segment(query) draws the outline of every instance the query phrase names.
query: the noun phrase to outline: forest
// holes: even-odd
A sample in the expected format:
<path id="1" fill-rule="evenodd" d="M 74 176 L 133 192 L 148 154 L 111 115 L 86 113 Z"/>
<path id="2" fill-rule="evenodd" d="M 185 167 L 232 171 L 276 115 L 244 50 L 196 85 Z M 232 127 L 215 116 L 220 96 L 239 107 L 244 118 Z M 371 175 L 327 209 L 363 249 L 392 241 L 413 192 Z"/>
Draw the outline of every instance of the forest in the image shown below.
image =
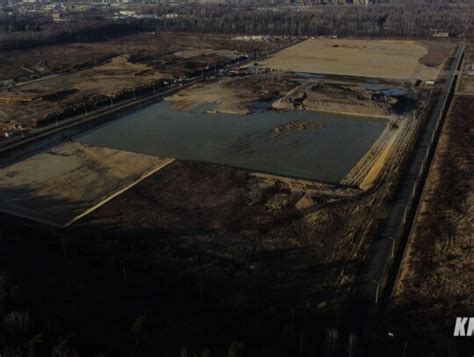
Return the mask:
<path id="1" fill-rule="evenodd" d="M 473 36 L 473 31 L 471 25 L 474 13 L 474 6 L 458 5 L 411 5 L 397 6 L 346 6 L 342 7 L 330 6 L 311 7 L 307 10 L 294 11 L 290 10 L 263 10 L 259 11 L 247 10 L 233 11 L 225 6 L 213 7 L 206 6 L 190 8 L 186 7 L 175 11 L 181 16 L 160 20 L 159 27 L 163 30 L 205 32 L 217 32 L 241 34 L 259 34 L 293 36 L 325 36 L 329 35 L 379 37 L 383 38 L 392 37 L 428 38 L 434 29 L 441 31 L 448 32 L 453 36 Z"/>
<path id="2" fill-rule="evenodd" d="M 256 9 L 252 7 L 228 5 L 201 5 L 193 4 L 176 7 L 162 6 L 145 7 L 141 12 L 155 14 L 157 18 L 139 18 L 115 19 L 110 16 L 110 11 L 96 12 L 80 17 L 72 16 L 69 21 L 54 23 L 48 15 L 42 13 L 9 15 L 0 13 L 0 50 L 9 50 L 22 49 L 49 44 L 102 41 L 112 37 L 117 37 L 139 32 L 154 31 L 193 32 L 239 34 L 258 34 L 282 36 L 351 36 L 381 38 L 429 38 L 434 31 L 448 32 L 451 37 L 472 37 L 474 33 L 472 26 L 474 14 L 474 5 L 405 5 L 365 6 L 324 6 L 310 7 L 296 11 L 290 8 Z M 174 16 L 162 16 L 167 14 L 174 14 Z"/>

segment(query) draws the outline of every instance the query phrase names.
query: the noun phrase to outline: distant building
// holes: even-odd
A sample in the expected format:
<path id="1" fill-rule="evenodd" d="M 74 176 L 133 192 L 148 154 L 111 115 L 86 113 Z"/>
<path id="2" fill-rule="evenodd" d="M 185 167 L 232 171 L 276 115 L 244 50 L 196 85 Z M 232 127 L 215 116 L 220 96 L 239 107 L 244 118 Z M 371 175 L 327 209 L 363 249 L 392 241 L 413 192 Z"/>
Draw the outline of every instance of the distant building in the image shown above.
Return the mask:
<path id="1" fill-rule="evenodd" d="M 430 32 L 431 37 L 434 38 L 449 38 L 449 32 L 444 31 L 440 31 L 436 29 L 431 29 Z"/>
<path id="2" fill-rule="evenodd" d="M 128 17 L 131 17 L 136 15 L 136 12 L 135 11 L 127 10 L 120 10 L 119 13 L 120 15 Z"/>
<path id="3" fill-rule="evenodd" d="M 435 32 L 437 33 L 433 33 L 432 36 L 434 38 L 449 38 L 449 33 L 447 32 Z"/>

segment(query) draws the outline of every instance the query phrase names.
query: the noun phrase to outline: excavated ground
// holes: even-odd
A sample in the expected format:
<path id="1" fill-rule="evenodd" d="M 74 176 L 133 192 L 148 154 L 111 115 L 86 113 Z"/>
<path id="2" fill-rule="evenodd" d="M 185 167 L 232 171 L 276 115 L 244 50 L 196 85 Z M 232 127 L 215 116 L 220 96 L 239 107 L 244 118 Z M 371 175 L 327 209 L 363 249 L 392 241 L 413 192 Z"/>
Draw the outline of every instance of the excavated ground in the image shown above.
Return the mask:
<path id="1" fill-rule="evenodd" d="M 244 170 L 187 162 L 174 162 L 71 227 L 74 234 L 86 240 L 123 250 L 156 264 L 164 262 L 180 273 L 194 271 L 208 282 L 206 293 L 225 306 L 246 309 L 253 305 L 257 292 L 263 309 L 277 309 L 290 305 L 302 307 L 309 303 L 312 307 L 333 308 L 343 299 L 361 253 L 365 227 L 371 219 L 377 196 L 352 200 L 358 191 L 308 182 L 251 173 Z M 97 236 L 84 234 L 92 231 L 97 232 Z"/>
<path id="2" fill-rule="evenodd" d="M 137 35 L 98 43 L 76 44 L 48 46 L 22 51 L 10 51 L 0 54 L 0 90 L 0 130 L 0 134 L 3 138 L 3 132 L 16 132 L 20 126 L 25 130 L 40 125 L 110 105 L 119 100 L 130 99 L 142 91 L 158 81 L 177 79 L 200 74 L 201 70 L 212 67 L 218 67 L 249 55 L 271 49 L 281 43 L 254 41 L 238 41 L 229 36 L 169 33 Z"/>

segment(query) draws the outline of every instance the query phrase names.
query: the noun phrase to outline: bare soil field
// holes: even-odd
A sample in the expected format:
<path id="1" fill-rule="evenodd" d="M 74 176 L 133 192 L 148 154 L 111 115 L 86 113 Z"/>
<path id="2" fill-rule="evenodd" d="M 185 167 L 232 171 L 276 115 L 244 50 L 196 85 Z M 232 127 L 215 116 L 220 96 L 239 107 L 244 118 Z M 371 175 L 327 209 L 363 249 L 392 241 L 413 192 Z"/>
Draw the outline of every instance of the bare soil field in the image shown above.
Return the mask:
<path id="1" fill-rule="evenodd" d="M 314 311 L 332 309 L 342 302 L 353 278 L 363 246 L 364 229 L 369 226 L 375 204 L 375 196 L 351 200 L 359 191 L 285 178 L 256 174 L 243 170 L 211 165 L 176 161 L 162 170 L 70 227 L 71 232 L 83 240 L 125 251 L 153 264 L 164 264 L 178 275 L 193 272 L 206 281 L 205 297 L 223 306 L 244 309 L 254 309 L 256 300 L 258 308 L 267 311 L 291 306 L 306 308 Z M 94 235 L 83 234 L 90 231 L 98 232 Z"/>
<path id="2" fill-rule="evenodd" d="M 181 110 L 189 110 L 202 103 L 211 102 L 215 103 L 215 107 L 211 110 L 215 112 L 238 114 L 246 114 L 250 113 L 252 103 L 259 101 L 266 101 L 274 99 L 284 95 L 291 89 L 297 86 L 297 82 L 291 79 L 291 77 L 281 74 L 276 78 L 273 74 L 269 73 L 264 75 L 249 76 L 240 78 L 227 78 L 213 83 L 199 84 L 183 90 L 172 96 L 165 98 L 169 101 L 177 108 Z"/>
<path id="3" fill-rule="evenodd" d="M 300 109 L 327 112 L 353 114 L 367 116 L 377 116 L 382 117 L 394 114 L 399 101 L 396 96 L 386 95 L 375 93 L 359 86 L 334 83 L 323 81 L 308 81 L 273 103 L 272 108 L 279 110 L 292 110 L 300 106 Z"/>
<path id="4" fill-rule="evenodd" d="M 420 63 L 427 66 L 436 68 L 444 64 L 446 60 L 450 55 L 455 48 L 455 43 L 444 41 L 425 41 L 421 40 L 416 42 L 425 47 L 428 51 L 424 56 L 419 59 Z"/>
<path id="5" fill-rule="evenodd" d="M 474 219 L 474 160 L 472 145 L 474 139 L 473 124 L 474 103 L 469 96 L 456 96 L 453 102 L 442 133 L 424 191 L 412 234 L 403 264 L 400 279 L 396 289 L 392 308 L 394 324 L 406 333 L 414 336 L 410 344 L 419 348 L 434 351 L 433 345 L 445 349 L 449 344 L 453 352 L 470 342 L 469 338 L 452 340 L 456 316 L 472 316 L 474 312 L 473 287 L 474 275 Z"/>
<path id="6" fill-rule="evenodd" d="M 129 55 L 137 62 L 152 65 L 163 73 L 180 76 L 184 70 L 200 66 L 205 63 L 207 65 L 243 54 L 266 50 L 273 47 L 273 43 L 258 41 L 238 41 L 229 36 L 216 34 L 208 35 L 204 34 L 172 33 L 161 32 L 154 34 L 142 34 L 124 37 L 103 42 L 87 43 L 79 43 L 51 46 L 47 46 L 18 51 L 3 51 L 0 55 L 0 82 L 11 79 L 18 80 L 23 77 L 29 77 L 33 74 L 42 75 L 60 70 L 68 69 L 80 65 L 99 62 L 103 59 L 124 55 Z"/>
<path id="7" fill-rule="evenodd" d="M 129 56 L 124 55 L 112 58 L 109 62 L 74 73 L 61 75 L 44 81 L 30 83 L 13 90 L 0 92 L 1 99 L 8 102 L 0 108 L 0 127 L 14 128 L 18 125 L 28 128 L 34 127 L 44 121 L 50 121 L 68 111 L 77 111 L 84 114 L 87 107 L 89 111 L 101 103 L 111 104 L 115 98 L 128 93 L 128 97 L 132 97 L 132 91 L 137 87 L 149 85 L 164 77 L 159 72 L 144 64 L 133 63 L 129 62 Z M 31 98 L 29 102 L 25 103 L 17 98 Z"/>
<path id="8" fill-rule="evenodd" d="M 160 158 L 103 148 L 93 147 L 75 143 L 66 143 L 39 154 L 33 156 L 25 160 L 0 169 L 0 211 L 7 213 L 54 225 L 62 226 L 89 211 L 99 204 L 158 170 L 173 160 Z"/>
<path id="9" fill-rule="evenodd" d="M 258 41 L 243 41 L 233 40 L 230 36 L 169 33 L 136 35 L 104 42 L 95 43 L 48 46 L 21 51 L 6 51 L 0 55 L 0 83 L 5 89 L 0 91 L 0 132 L 11 132 L 20 127 L 27 129 L 73 115 L 81 114 L 88 110 L 112 104 L 114 100 L 129 99 L 133 97 L 133 90 L 148 87 L 159 80 L 167 80 L 183 78 L 210 67 L 223 65 L 243 56 L 270 49 L 277 44 Z"/>
<path id="10" fill-rule="evenodd" d="M 278 339 L 291 346 L 288 352 L 280 349 L 271 355 L 296 355 L 301 346 L 312 345 L 315 349 L 299 355 L 318 355 L 326 344 L 327 330 L 338 318 L 356 279 L 383 214 L 391 177 L 382 182 L 381 188 L 373 192 L 364 192 L 353 187 L 371 188 L 389 161 L 394 172 L 404 147 L 400 137 L 410 135 L 411 118 L 402 121 L 394 121 L 350 181 L 350 186 L 330 185 L 263 174 L 222 166 L 157 158 L 76 144 L 68 144 L 2 170 L 0 184 L 7 188 L 2 204 L 23 216 L 30 215 L 41 221 L 54 220 L 60 224 L 68 223 L 111 194 L 126 190 L 67 227 L 53 232 L 64 236 L 62 246 L 45 237 L 49 244 L 26 244 L 27 251 L 14 238 L 0 239 L 0 269 L 14 267 L 21 281 L 26 281 L 27 293 L 41 301 L 43 309 L 68 318 L 86 336 L 100 334 L 107 345 L 119 350 L 124 345 L 135 345 L 135 351 L 158 345 L 169 355 L 183 354 L 210 355 L 202 348 L 213 345 L 215 355 L 227 355 L 228 346 L 237 337 L 256 336 L 256 344 L 265 345 L 265 341 Z M 260 75 L 225 79 L 187 89 L 168 99 L 184 111 L 202 102 L 216 102 L 216 111 L 246 114 L 255 101 L 273 101 L 286 95 L 301 84 L 283 70 Z M 71 83 L 70 90 L 107 96 L 135 82 L 142 72 L 149 76 L 166 76 L 161 63 L 151 54 L 134 55 L 118 53 L 109 61 L 67 76 L 84 75 L 85 81 Z M 389 97 L 377 102 L 367 93 L 356 86 L 348 88 L 322 86 L 308 92 L 302 102 L 315 110 L 334 99 L 333 109 L 345 102 L 350 111 L 376 110 L 385 116 L 396 103 Z M 275 127 L 268 139 L 274 140 L 291 131 L 320 130 L 319 126 L 303 121 L 292 121 Z M 178 58 L 208 57 L 213 50 L 220 56 L 234 56 L 225 49 L 183 49 L 173 53 Z M 142 317 L 156 322 L 142 336 L 134 335 L 136 323 Z M 38 235 L 8 231 L 5 235 L 38 242 Z M 108 85 L 108 72 L 114 72 L 117 85 Z M 143 176 L 162 165 L 167 166 L 142 180 Z M 137 178 L 141 181 L 131 188 L 127 186 Z M 86 289 L 84 298 L 72 299 Z M 264 355 L 269 352 L 260 350 L 252 355 Z M 10 254 L 23 257 L 17 261 Z M 73 97 L 76 92 L 62 93 Z"/>
<path id="11" fill-rule="evenodd" d="M 408 80 L 420 79 L 425 80 L 434 79 L 438 76 L 439 68 L 431 65 L 441 62 L 437 59 L 432 60 L 432 56 L 426 56 L 433 47 L 419 44 L 413 41 L 377 40 L 314 39 L 310 39 L 279 52 L 261 63 L 266 66 L 274 69 L 290 71 L 345 75 Z M 423 57 L 424 61 L 420 62 Z"/>

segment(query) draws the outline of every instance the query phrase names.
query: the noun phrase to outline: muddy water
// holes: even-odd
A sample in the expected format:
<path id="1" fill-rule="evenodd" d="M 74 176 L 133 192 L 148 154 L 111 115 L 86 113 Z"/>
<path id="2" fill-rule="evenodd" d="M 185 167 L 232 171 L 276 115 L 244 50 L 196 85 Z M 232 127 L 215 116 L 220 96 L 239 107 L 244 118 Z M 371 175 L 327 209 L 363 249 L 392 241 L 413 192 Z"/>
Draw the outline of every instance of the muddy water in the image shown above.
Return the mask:
<path id="1" fill-rule="evenodd" d="M 213 104 L 206 104 L 187 112 L 174 110 L 168 102 L 160 102 L 89 131 L 74 139 L 83 143 L 158 156 L 221 164 L 280 175 L 334 183 L 339 182 L 368 150 L 384 129 L 388 122 L 383 119 L 371 119 L 305 111 L 281 112 L 258 110 L 249 115 L 207 114 L 206 110 Z M 309 122 L 305 130 L 291 129 L 271 139 L 275 127 L 286 125 L 293 121 Z"/>

